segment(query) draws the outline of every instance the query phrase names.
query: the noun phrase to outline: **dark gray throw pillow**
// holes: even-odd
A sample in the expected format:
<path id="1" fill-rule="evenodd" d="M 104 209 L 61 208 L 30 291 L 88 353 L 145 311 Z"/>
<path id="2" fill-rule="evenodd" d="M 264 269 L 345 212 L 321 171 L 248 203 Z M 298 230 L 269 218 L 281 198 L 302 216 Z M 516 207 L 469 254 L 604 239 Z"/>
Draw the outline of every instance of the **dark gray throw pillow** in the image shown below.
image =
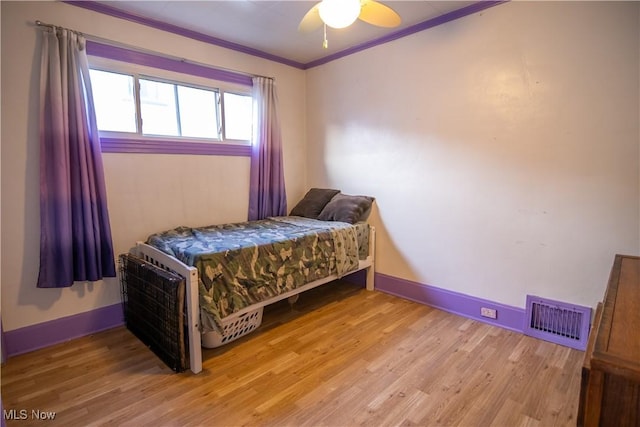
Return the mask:
<path id="1" fill-rule="evenodd" d="M 358 222 L 366 220 L 371 210 L 372 204 L 375 198 L 367 196 L 354 196 L 342 194 L 337 194 L 326 205 L 320 214 L 317 219 L 327 221 L 339 221 L 354 224 Z"/>
<path id="2" fill-rule="evenodd" d="M 316 219 L 323 209 L 332 198 L 340 192 L 340 190 L 331 189 L 311 188 L 297 205 L 291 210 L 290 215 L 293 216 L 299 216 Z"/>

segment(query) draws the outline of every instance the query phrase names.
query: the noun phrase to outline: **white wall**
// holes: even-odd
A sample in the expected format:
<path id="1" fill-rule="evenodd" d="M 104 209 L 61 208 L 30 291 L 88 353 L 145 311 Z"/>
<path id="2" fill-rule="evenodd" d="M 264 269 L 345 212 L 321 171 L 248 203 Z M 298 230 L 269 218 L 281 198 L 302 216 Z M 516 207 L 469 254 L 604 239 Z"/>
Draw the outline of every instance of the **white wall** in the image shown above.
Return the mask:
<path id="1" fill-rule="evenodd" d="M 305 193 L 304 165 L 306 154 L 304 128 L 304 105 L 305 73 L 297 69 L 213 46 L 58 2 L 13 2 L 1 1 L 2 92 L 2 144 L 1 149 L 2 209 L 1 310 L 4 330 L 8 331 L 118 303 L 120 299 L 118 283 L 113 279 L 93 284 L 76 283 L 73 287 L 60 290 L 36 288 L 39 258 L 38 116 L 39 30 L 32 25 L 37 20 L 59 25 L 117 42 L 238 71 L 276 77 L 279 96 L 280 116 L 283 134 L 285 174 L 289 199 L 295 202 Z M 148 234 L 180 225 L 199 225 L 246 220 L 249 176 L 249 159 L 244 157 L 173 155 L 105 154 L 104 161 L 112 230 L 116 254 L 125 252 L 138 240 L 144 239 Z"/>
<path id="2" fill-rule="evenodd" d="M 526 293 L 593 307 L 602 297 L 615 253 L 640 254 L 639 117 L 639 4 L 635 2 L 513 2 L 314 68 L 307 72 L 308 180 L 310 186 L 327 186 L 377 197 L 377 209 L 372 218 L 379 231 L 376 272 L 520 307 L 524 307 Z"/>

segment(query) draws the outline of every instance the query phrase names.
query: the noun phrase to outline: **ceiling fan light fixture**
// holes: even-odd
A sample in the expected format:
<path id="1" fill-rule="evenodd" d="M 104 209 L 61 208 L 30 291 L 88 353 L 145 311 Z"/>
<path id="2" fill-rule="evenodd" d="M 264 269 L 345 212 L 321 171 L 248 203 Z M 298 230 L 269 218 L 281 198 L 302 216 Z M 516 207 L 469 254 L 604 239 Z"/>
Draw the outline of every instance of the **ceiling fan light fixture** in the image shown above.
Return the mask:
<path id="1" fill-rule="evenodd" d="M 325 24 L 333 28 L 344 28 L 352 24 L 359 16 L 361 9 L 361 5 L 360 0 L 322 0 L 318 7 L 320 17 Z"/>

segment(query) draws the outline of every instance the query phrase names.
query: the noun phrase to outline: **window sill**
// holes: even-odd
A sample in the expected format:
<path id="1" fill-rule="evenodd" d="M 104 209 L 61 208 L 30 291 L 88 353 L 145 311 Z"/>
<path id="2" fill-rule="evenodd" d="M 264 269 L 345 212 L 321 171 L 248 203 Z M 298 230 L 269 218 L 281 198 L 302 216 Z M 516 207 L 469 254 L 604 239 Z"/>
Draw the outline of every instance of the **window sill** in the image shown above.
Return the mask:
<path id="1" fill-rule="evenodd" d="M 245 156 L 249 157 L 251 154 L 251 145 L 223 143 L 207 143 L 178 141 L 169 139 L 159 139 L 155 140 L 127 138 L 100 137 L 102 153 L 125 153 L 170 154 L 205 155 L 232 156 Z"/>

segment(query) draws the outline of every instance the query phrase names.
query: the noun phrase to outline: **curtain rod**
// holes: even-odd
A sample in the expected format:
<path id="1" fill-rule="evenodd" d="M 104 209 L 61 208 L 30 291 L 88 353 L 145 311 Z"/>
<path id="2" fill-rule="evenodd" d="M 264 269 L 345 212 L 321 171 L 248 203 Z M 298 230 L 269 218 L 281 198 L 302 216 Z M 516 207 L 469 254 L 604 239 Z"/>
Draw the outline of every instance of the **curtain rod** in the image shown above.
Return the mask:
<path id="1" fill-rule="evenodd" d="M 84 34 L 80 32 L 63 27 L 45 23 L 39 20 L 36 20 L 35 23 L 36 26 L 50 28 L 50 29 L 54 29 L 58 28 L 65 29 L 76 32 L 77 33 L 84 36 Z"/>
<path id="2" fill-rule="evenodd" d="M 190 64 L 243 75 L 250 77 L 261 77 L 275 80 L 275 77 L 266 76 L 239 71 L 222 67 L 217 67 L 212 65 L 191 60 L 167 54 L 122 43 L 96 36 L 81 32 L 57 25 L 49 24 L 39 20 L 35 20 L 35 24 L 37 27 L 41 27 L 53 29 L 64 29 L 75 32 L 89 40 L 110 45 L 110 46 L 122 48 L 138 52 L 163 57 L 163 58 Z"/>

